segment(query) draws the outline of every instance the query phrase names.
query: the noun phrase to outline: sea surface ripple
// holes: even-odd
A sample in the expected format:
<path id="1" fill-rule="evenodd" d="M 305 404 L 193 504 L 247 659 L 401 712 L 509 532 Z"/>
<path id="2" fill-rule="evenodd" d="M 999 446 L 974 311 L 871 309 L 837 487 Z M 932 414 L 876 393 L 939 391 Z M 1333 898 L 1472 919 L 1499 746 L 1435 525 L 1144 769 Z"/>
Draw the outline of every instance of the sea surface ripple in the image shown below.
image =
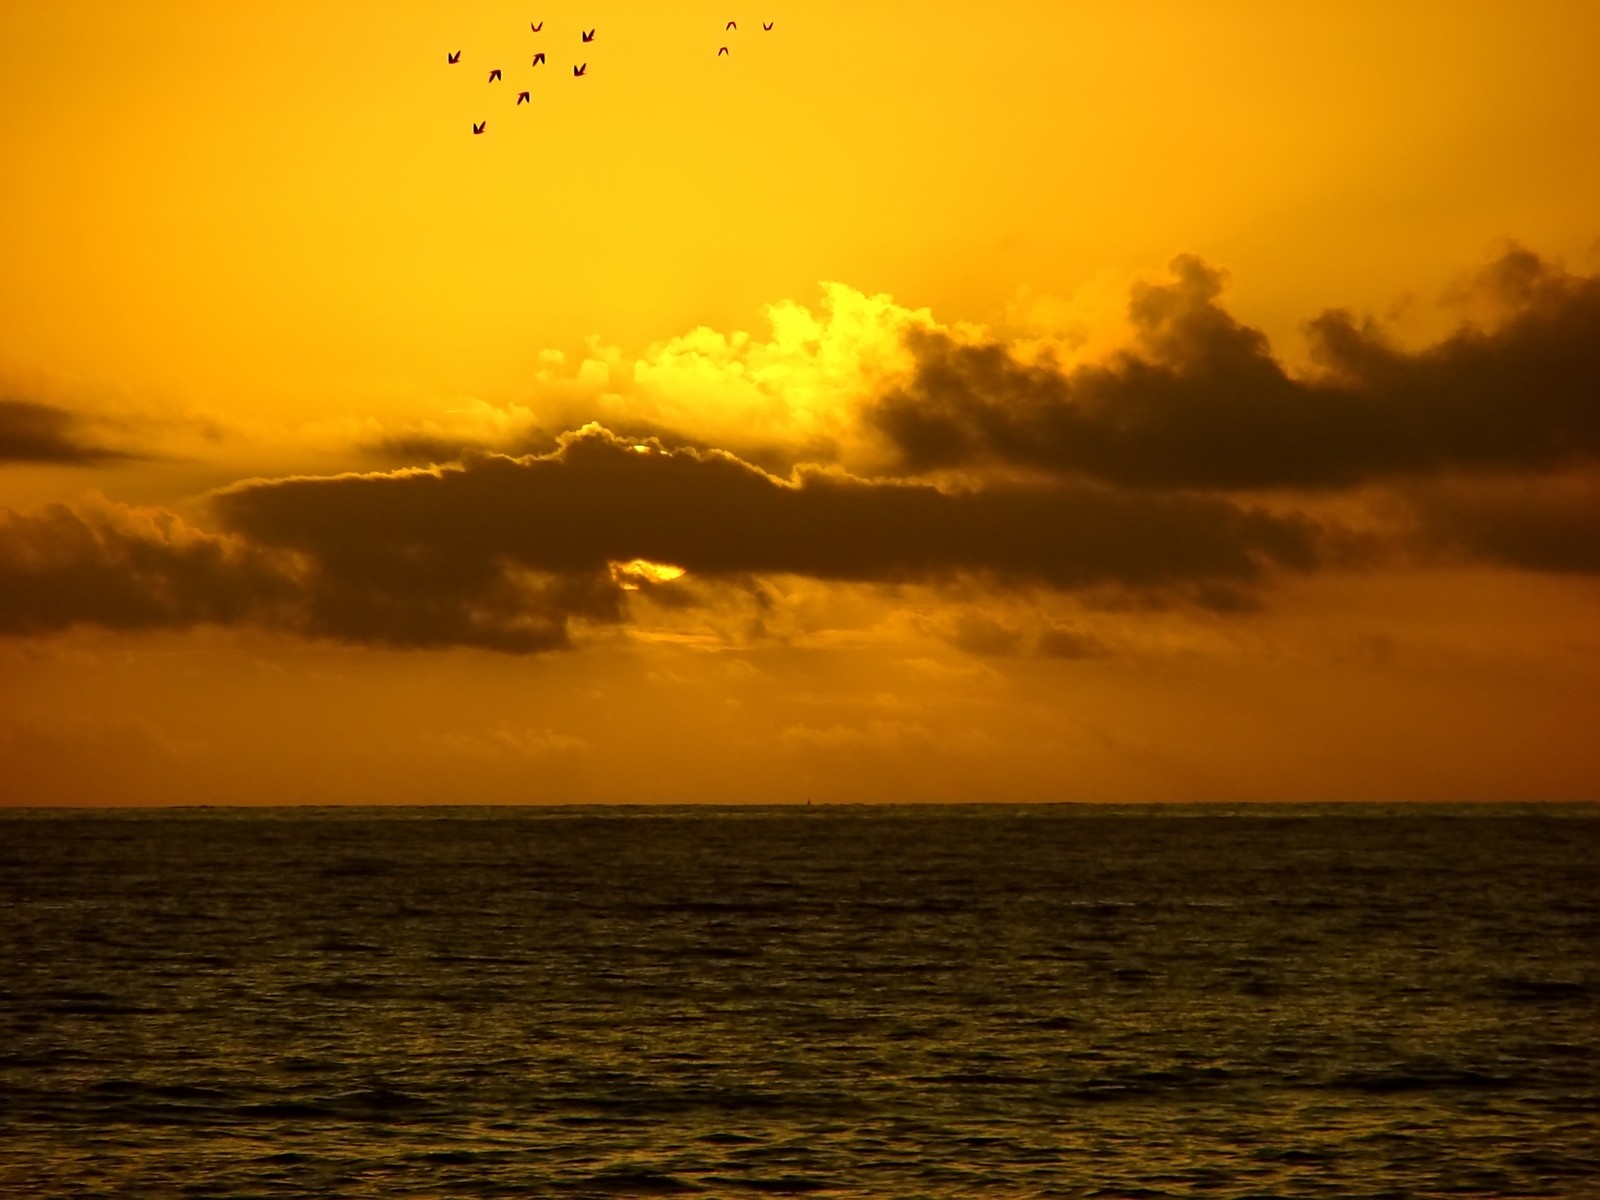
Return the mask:
<path id="1" fill-rule="evenodd" d="M 1575 1197 L 1600 1192 L 1600 809 L 819 808 L 313 810 L 0 814 L 0 1195 L 34 1197 L 1187 1197 Z"/>

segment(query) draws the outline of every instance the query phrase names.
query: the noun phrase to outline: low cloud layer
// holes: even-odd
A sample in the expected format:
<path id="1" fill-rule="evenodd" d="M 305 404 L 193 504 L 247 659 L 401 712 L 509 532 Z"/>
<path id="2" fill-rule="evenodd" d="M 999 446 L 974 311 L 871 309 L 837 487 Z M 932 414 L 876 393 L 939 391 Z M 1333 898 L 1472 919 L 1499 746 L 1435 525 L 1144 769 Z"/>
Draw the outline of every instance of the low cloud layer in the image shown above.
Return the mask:
<path id="1" fill-rule="evenodd" d="M 568 646 L 568 618 L 620 619 L 621 597 L 613 583 L 577 578 L 512 578 L 487 567 L 478 579 L 438 580 L 425 571 L 377 573 L 360 554 L 325 561 L 194 528 L 172 512 L 95 501 L 75 506 L 52 504 L 24 512 L 0 512 L 0 634 L 46 634 L 82 625 L 127 631 L 187 629 L 203 625 L 248 626 L 362 644 L 414 647 L 475 646 L 518 654 Z"/>
<path id="2" fill-rule="evenodd" d="M 723 452 L 665 451 L 656 443 L 631 443 L 595 427 L 566 437 L 553 454 L 516 459 L 485 455 L 439 469 L 248 483 L 218 494 L 214 505 L 228 528 L 262 544 L 291 549 L 379 580 L 415 586 L 424 578 L 453 587 L 472 587 L 506 569 L 572 573 L 597 573 L 609 562 L 647 559 L 718 577 L 787 572 L 827 580 L 865 582 L 929 581 L 965 573 L 1064 588 L 1116 585 L 1154 588 L 1257 581 L 1268 568 L 1310 569 L 1319 559 L 1315 525 L 1212 497 L 1132 495 L 1086 484 L 998 485 L 971 491 L 946 491 L 926 482 L 869 480 L 811 467 L 784 481 Z"/>
<path id="3" fill-rule="evenodd" d="M 50 632 L 81 624 L 121 630 L 184 628 L 206 623 L 227 624 L 267 620 L 296 600 L 300 587 L 290 564 L 241 540 L 200 531 L 170 512 L 92 501 L 72 506 L 55 502 L 27 512 L 0 510 L 0 632 L 16 635 Z"/>
<path id="4" fill-rule="evenodd" d="M 1225 276 L 1195 257 L 1174 260 L 1172 282 L 1137 286 L 1128 309 L 1136 346 L 1101 363 L 1070 369 L 1019 361 L 1005 344 L 913 328 L 907 336 L 917 364 L 909 380 L 868 404 L 866 416 L 910 471 L 1012 465 L 1137 489 L 1329 489 L 1452 471 L 1538 471 L 1600 456 L 1600 278 L 1567 275 L 1520 248 L 1509 252 L 1481 276 L 1479 286 L 1505 315 L 1493 329 L 1468 327 L 1421 351 L 1400 350 L 1377 325 L 1331 310 L 1308 325 L 1317 375 L 1292 376 L 1274 355 L 1264 334 L 1237 321 L 1219 303 Z"/>
<path id="5" fill-rule="evenodd" d="M 486 455 L 434 470 L 251 482 L 213 497 L 226 535 L 201 532 L 168 513 L 104 504 L 9 513 L 0 525 L 0 630 L 26 634 L 82 624 L 131 629 L 249 623 L 356 642 L 416 647 L 462 645 L 524 653 L 566 646 L 572 618 L 602 623 L 624 620 L 630 593 L 682 586 L 616 567 L 641 559 L 683 567 L 692 579 L 742 580 L 765 574 L 795 574 L 834 582 L 935 582 L 964 576 L 1059 589 L 1113 588 L 1229 609 L 1276 571 L 1310 571 L 1319 561 L 1319 530 L 1313 523 L 1207 498 L 1127 495 L 1077 483 L 948 492 L 925 483 L 870 481 L 819 469 L 781 480 L 729 455 L 641 446 L 593 428 L 567 437 L 553 454 L 517 459 Z"/>
<path id="6" fill-rule="evenodd" d="M 1523 570 L 1570 574 L 1600 574 L 1600 475 L 1573 474 L 1534 480 L 1519 475 L 1491 480 L 1452 480 L 1415 490 L 1410 498 L 1422 527 L 1421 539 L 1432 553 L 1480 561 L 1488 561 Z"/>

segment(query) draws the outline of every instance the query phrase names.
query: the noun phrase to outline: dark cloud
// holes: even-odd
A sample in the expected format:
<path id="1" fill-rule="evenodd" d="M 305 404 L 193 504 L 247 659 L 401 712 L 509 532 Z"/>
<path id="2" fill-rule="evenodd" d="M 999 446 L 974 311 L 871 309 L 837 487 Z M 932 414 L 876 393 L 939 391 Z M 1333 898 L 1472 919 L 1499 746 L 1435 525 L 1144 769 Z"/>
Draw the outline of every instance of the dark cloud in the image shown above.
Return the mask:
<path id="1" fill-rule="evenodd" d="M 1427 547 L 1458 557 L 1540 572 L 1579 574 L 1600 574 L 1600 477 L 1569 475 L 1534 481 L 1523 478 L 1487 480 L 1454 480 L 1417 490 L 1411 498 L 1422 525 L 1422 536 Z"/>
<path id="2" fill-rule="evenodd" d="M 200 532 L 167 511 L 134 509 L 101 502 L 76 507 L 55 503 L 27 512 L 0 510 L 0 632 L 13 635 L 50 632 L 81 624 L 127 630 L 189 627 L 204 623 L 230 624 L 269 617 L 296 598 L 298 587 L 287 564 L 238 540 Z"/>
<path id="3" fill-rule="evenodd" d="M 1064 625 L 1057 625 L 1044 630 L 1036 642 L 1036 653 L 1042 657 L 1070 660 L 1083 660 L 1107 657 L 1110 653 L 1109 647 L 1098 637 L 1087 631 Z"/>
<path id="4" fill-rule="evenodd" d="M 194 529 L 172 513 L 97 502 L 77 507 L 54 503 L 25 513 L 0 509 L 0 634 L 17 635 L 49 633 L 83 625 L 122 630 L 184 629 L 206 624 L 254 626 L 357 643 L 403 647 L 473 646 L 518 654 L 569 646 L 568 621 L 573 616 L 616 620 L 622 617 L 621 591 L 608 579 L 548 577 L 485 570 L 478 579 L 452 587 L 421 570 L 373 571 L 369 559 L 355 552 L 348 560 L 321 561 Z"/>
<path id="5" fill-rule="evenodd" d="M 1224 275 L 1192 256 L 1174 260 L 1172 283 L 1136 287 L 1129 305 L 1137 346 L 1102 363 L 1069 370 L 1018 361 L 1003 344 L 961 342 L 934 331 L 909 335 L 917 366 L 909 383 L 869 404 L 867 416 L 913 471 L 1001 463 L 1143 489 L 1326 489 L 1452 470 L 1539 470 L 1600 454 L 1600 278 L 1565 275 L 1524 250 L 1513 249 L 1483 273 L 1475 290 L 1493 297 L 1504 318 L 1491 329 L 1469 327 L 1417 353 L 1398 349 L 1376 326 L 1328 311 L 1308 326 L 1319 371 L 1313 379 L 1292 377 L 1274 357 L 1265 335 L 1236 321 L 1219 303 Z"/>
<path id="6" fill-rule="evenodd" d="M 625 617 L 625 593 L 603 572 L 556 574 L 522 571 L 494 560 L 470 565 L 458 560 L 455 571 L 436 572 L 442 557 L 414 547 L 394 554 L 375 548 L 347 555 L 315 556 L 305 598 L 307 633 L 353 642 L 414 648 L 473 647 L 511 653 L 532 653 L 571 647 L 569 621 L 576 617 L 600 623 L 619 622 Z"/>
<path id="7" fill-rule="evenodd" d="M 137 456 L 96 444 L 86 431 L 83 418 L 68 410 L 40 403 L 11 399 L 0 399 L 0 462 L 95 466 L 129 459 Z"/>
<path id="8" fill-rule="evenodd" d="M 573 619 L 604 623 L 626 620 L 629 594 L 652 595 L 659 603 L 694 602 L 694 584 L 787 572 L 835 582 L 937 581 L 963 575 L 1054 588 L 1108 588 L 1197 603 L 1258 588 L 1274 570 L 1309 570 L 1318 563 L 1318 527 L 1210 498 L 1126 495 L 1077 482 L 950 493 L 919 482 L 873 482 L 815 468 L 784 481 L 725 453 L 647 448 L 594 428 L 567 436 L 555 453 L 518 459 L 481 455 L 438 469 L 247 482 L 212 497 L 227 534 L 198 531 L 171 513 L 98 502 L 75 507 L 55 503 L 26 513 L 0 512 L 0 633 L 32 635 L 84 624 L 127 630 L 246 624 L 359 643 L 405 647 L 474 646 L 519 654 L 566 647 Z M 1011 649 L 1004 631 L 970 628 L 962 634 L 977 650 Z M 640 559 L 689 569 L 682 584 L 652 579 L 649 569 L 625 566 Z"/>
<path id="9" fill-rule="evenodd" d="M 950 644 L 965 653 L 982 657 L 1011 657 L 1018 653 L 1023 638 L 1020 631 L 982 612 L 966 612 L 959 617 L 950 633 Z"/>
<path id="10" fill-rule="evenodd" d="M 1182 589 L 1212 585 L 1253 585 L 1274 568 L 1306 570 L 1318 564 L 1319 529 L 1308 520 L 1274 515 L 1217 498 L 1128 494 L 1074 481 L 949 493 L 926 483 L 865 480 L 812 467 L 782 481 L 726 453 L 638 447 L 592 427 L 567 437 L 553 455 L 515 459 L 486 455 L 434 470 L 255 482 L 225 490 L 213 499 L 227 527 L 261 544 L 296 551 L 353 586 L 397 593 L 477 592 L 519 570 L 596 577 L 609 563 L 643 558 L 716 578 L 787 572 L 834 581 L 883 582 L 935 580 L 969 573 L 1060 588 Z"/>

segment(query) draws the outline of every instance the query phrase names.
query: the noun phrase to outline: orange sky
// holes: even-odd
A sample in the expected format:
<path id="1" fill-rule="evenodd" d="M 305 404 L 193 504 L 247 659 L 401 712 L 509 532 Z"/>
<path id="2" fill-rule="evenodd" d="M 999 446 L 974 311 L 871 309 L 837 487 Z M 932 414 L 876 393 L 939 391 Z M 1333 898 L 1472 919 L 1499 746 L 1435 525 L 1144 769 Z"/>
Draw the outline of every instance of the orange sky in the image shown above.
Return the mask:
<path id="1" fill-rule="evenodd" d="M 1581 3 L 988 5 L 838 3 L 469 5 L 284 3 L 264 12 L 182 2 L 77 2 L 0 9 L 0 93 L 0 505 L 0 803 L 1598 798 L 1600 695 L 1600 349 L 1600 85 L 1592 68 L 1600 11 Z"/>

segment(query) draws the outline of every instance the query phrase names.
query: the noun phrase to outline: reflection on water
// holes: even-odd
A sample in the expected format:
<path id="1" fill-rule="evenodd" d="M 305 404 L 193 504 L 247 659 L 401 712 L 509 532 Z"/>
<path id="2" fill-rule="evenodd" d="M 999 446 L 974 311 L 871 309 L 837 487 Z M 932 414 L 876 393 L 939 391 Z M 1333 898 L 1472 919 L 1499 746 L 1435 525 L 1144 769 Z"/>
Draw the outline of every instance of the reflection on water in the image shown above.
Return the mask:
<path id="1" fill-rule="evenodd" d="M 1091 1196 L 1575 1196 L 1600 1177 L 1600 822 L 1595 811 L 1441 813 L 1372 810 L 1137 814 L 1060 809 L 295 812 L 0 816 L 0 1192 L 9 1195 L 206 1196 Z"/>

